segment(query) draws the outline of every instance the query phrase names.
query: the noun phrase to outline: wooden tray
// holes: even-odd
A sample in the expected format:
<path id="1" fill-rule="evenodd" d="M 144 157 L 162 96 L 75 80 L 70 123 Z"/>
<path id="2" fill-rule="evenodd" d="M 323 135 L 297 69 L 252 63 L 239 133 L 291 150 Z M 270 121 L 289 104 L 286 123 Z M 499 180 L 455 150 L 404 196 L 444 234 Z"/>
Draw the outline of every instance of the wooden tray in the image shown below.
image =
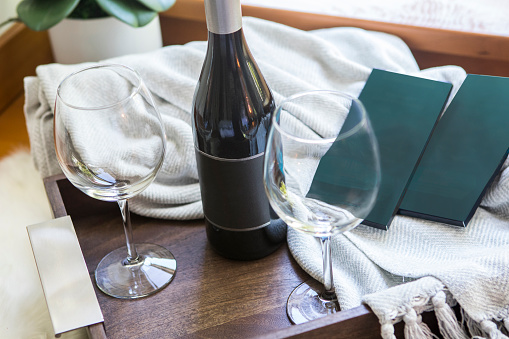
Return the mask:
<path id="1" fill-rule="evenodd" d="M 96 293 L 105 319 L 103 323 L 89 327 L 91 338 L 173 338 L 177 337 L 236 338 L 264 337 L 269 338 L 333 336 L 337 338 L 380 338 L 380 325 L 376 316 L 366 307 L 362 306 L 302 325 L 291 325 L 286 314 L 285 303 L 290 292 L 303 281 L 310 278 L 293 259 L 285 245 L 269 256 L 259 260 L 245 262 L 228 260 L 216 254 L 207 243 L 203 220 L 191 221 L 171 221 L 146 218 L 132 214 L 134 241 L 157 243 L 170 249 L 177 259 L 177 272 L 175 278 L 168 287 L 152 296 L 135 300 L 120 300 L 105 295 L 96 288 Z M 114 203 L 103 202 L 90 198 L 76 188 L 63 176 L 54 176 L 43 180 L 55 218 L 69 214 L 72 218 L 92 281 L 95 268 L 102 257 L 115 248 L 125 245 L 118 206 Z M 423 318 L 436 330 L 434 315 L 430 313 Z M 397 337 L 402 337 L 402 324 L 396 326 Z"/>
<path id="2" fill-rule="evenodd" d="M 227 260 L 214 253 L 207 243 L 203 221 L 173 221 L 152 219 L 132 215 L 135 242 L 152 242 L 166 247 L 177 257 L 177 272 L 174 281 L 162 291 L 152 296 L 136 300 L 120 300 L 109 297 L 95 289 L 105 319 L 104 323 L 89 327 L 91 338 L 288 338 L 380 338 L 380 325 L 377 318 L 368 307 L 362 306 L 302 325 L 291 325 L 286 315 L 286 300 L 291 291 L 301 282 L 310 278 L 292 258 L 286 245 L 264 259 L 246 262 Z M 353 26 L 396 34 L 402 37 L 412 50 L 422 68 L 450 64 L 462 65 L 468 72 L 496 75 L 509 75 L 509 63 L 506 58 L 509 45 L 509 38 L 432 29 L 255 7 L 243 6 L 244 15 L 258 17 L 279 22 L 303 29 L 311 29 L 338 26 Z M 62 175 L 44 179 L 51 206 L 55 217 L 71 215 L 92 280 L 95 267 L 102 257 L 112 250 L 125 244 L 119 210 L 116 204 L 94 200 L 75 188 Z M 165 45 L 205 39 L 207 34 L 202 0 L 178 0 L 176 5 L 160 16 Z M 423 313 L 423 320 L 438 334 L 434 313 Z M 397 338 L 403 338 L 403 324 L 395 325 Z"/>

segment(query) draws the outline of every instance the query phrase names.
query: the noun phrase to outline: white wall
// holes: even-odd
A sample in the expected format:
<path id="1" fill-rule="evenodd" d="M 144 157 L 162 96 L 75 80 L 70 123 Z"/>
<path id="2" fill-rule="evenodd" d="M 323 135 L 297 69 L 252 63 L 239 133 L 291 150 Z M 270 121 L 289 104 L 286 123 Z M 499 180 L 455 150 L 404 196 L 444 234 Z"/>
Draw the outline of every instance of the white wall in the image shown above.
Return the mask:
<path id="1" fill-rule="evenodd" d="M 20 0 L 0 0 L 0 23 L 5 21 L 5 20 L 9 18 L 16 17 L 16 7 Z M 1 34 L 6 30 L 7 30 L 10 25 L 10 24 L 0 28 L 0 34 Z"/>

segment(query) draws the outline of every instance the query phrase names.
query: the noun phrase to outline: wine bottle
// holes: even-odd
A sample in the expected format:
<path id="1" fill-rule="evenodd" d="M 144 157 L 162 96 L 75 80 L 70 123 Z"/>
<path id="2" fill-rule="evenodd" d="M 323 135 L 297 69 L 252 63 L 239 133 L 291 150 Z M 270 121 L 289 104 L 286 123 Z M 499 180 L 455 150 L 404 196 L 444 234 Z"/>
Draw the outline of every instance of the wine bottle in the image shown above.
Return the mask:
<path id="1" fill-rule="evenodd" d="M 208 44 L 204 62 L 193 99 L 193 130 L 199 178 L 208 240 L 214 250 L 223 256 L 231 259 L 250 260 L 261 258 L 275 251 L 286 238 L 286 226 L 271 209 L 263 187 L 263 164 L 266 139 L 275 105 L 272 94 L 248 48 L 243 32 L 240 0 L 205 0 L 205 8 L 208 32 Z"/>

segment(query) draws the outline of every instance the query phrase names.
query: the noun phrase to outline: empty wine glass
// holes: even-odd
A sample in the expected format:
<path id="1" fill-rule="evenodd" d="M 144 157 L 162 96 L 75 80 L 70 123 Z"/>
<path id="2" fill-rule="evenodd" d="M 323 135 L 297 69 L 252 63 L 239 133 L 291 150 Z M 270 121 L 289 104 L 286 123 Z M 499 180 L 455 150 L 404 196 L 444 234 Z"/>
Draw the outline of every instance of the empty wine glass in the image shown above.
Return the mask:
<path id="1" fill-rule="evenodd" d="M 264 184 L 271 205 L 275 211 L 290 227 L 318 238 L 321 244 L 323 263 L 323 285 L 314 280 L 300 284 L 288 298 L 287 313 L 292 322 L 298 324 L 334 313 L 340 309 L 335 292 L 333 279 L 330 241 L 333 234 L 350 230 L 359 225 L 368 214 L 373 206 L 377 195 L 380 181 L 380 170 L 378 145 L 370 124 L 365 108 L 359 100 L 337 91 L 310 91 L 297 94 L 283 101 L 275 111 L 266 149 L 264 168 Z"/>
<path id="2" fill-rule="evenodd" d="M 59 85 L 55 102 L 54 137 L 57 158 L 63 172 L 72 184 L 91 197 L 106 201 L 116 201 L 120 208 L 126 239 L 126 246 L 113 251 L 104 257 L 95 270 L 96 283 L 100 290 L 113 297 L 128 299 L 143 297 L 159 291 L 171 282 L 176 270 L 176 261 L 172 253 L 162 246 L 151 244 L 134 244 L 128 204 L 128 200 L 145 189 L 152 182 L 163 163 L 166 147 L 166 139 L 161 119 L 149 91 L 137 72 L 127 66 L 110 64 L 91 67 L 70 74 Z"/>

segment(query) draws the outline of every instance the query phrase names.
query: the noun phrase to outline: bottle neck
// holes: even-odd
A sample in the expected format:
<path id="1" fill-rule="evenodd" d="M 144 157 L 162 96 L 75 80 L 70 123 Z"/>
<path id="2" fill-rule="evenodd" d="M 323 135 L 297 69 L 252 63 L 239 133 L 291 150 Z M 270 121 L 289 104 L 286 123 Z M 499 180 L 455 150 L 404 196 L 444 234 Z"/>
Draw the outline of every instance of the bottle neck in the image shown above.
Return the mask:
<path id="1" fill-rule="evenodd" d="M 229 34 L 238 31 L 242 26 L 242 17 L 240 0 L 205 0 L 205 11 L 208 31 L 217 34 Z"/>

